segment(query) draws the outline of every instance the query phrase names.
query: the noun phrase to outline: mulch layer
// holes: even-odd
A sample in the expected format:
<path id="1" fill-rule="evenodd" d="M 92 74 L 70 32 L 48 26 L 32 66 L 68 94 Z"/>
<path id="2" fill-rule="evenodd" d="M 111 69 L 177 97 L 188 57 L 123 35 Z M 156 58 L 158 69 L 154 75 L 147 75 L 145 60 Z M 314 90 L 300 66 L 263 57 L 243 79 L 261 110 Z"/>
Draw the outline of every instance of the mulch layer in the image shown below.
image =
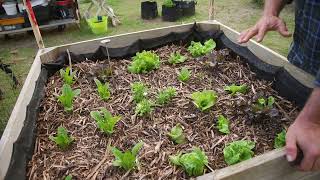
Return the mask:
<path id="1" fill-rule="evenodd" d="M 88 61 L 73 65 L 73 69 L 78 71 L 76 83 L 71 87 L 75 89 L 80 88 L 82 93 L 74 100 L 74 109 L 72 113 L 66 113 L 63 108 L 57 101 L 57 95 L 61 93 L 63 81 L 58 72 L 49 78 L 45 91 L 45 97 L 41 105 L 41 110 L 37 124 L 37 138 L 33 157 L 28 166 L 28 179 L 61 179 L 67 175 L 72 175 L 74 179 L 185 179 L 189 178 L 180 167 L 174 167 L 169 161 L 169 156 L 182 152 L 190 152 L 193 147 L 200 147 L 206 154 L 210 162 L 206 172 L 226 167 L 223 156 L 223 149 L 227 143 L 237 140 L 253 140 L 256 144 L 254 151 L 256 156 L 272 150 L 276 134 L 287 128 L 297 115 L 299 111 L 294 104 L 279 96 L 277 92 L 271 88 L 273 82 L 258 79 L 247 64 L 227 49 L 217 51 L 205 57 L 193 59 L 184 46 L 168 45 L 155 50 L 161 59 L 161 68 L 146 74 L 132 74 L 128 72 L 127 67 L 130 63 L 130 59 L 111 60 L 110 65 L 105 61 L 96 62 Z M 178 95 L 168 104 L 162 107 L 155 107 L 151 115 L 144 117 L 135 116 L 135 104 L 132 99 L 130 84 L 139 80 L 149 86 L 148 97 L 154 100 L 158 91 L 170 86 L 175 87 Z M 125 150 L 130 149 L 141 140 L 145 143 L 139 154 L 139 167 L 131 172 L 127 172 L 112 165 L 114 157 L 107 147 L 110 145 Z M 118 122 L 112 135 L 106 135 L 98 129 L 94 119 L 90 118 L 90 112 L 99 110 L 103 106 L 114 115 L 119 115 L 123 118 Z M 205 89 L 217 91 L 218 99 L 216 104 L 206 112 L 199 111 L 192 102 L 190 95 L 196 91 L 200 91 Z M 276 99 L 275 108 L 278 113 L 273 116 L 255 114 L 250 110 L 252 106 L 260 96 L 268 97 L 272 95 Z M 55 136 L 57 129 L 62 124 L 75 139 L 69 150 L 62 151 L 49 138 L 50 134 Z M 112 94 L 108 101 L 102 101 L 97 94 L 94 76 L 109 81 Z M 178 122 L 182 125 L 188 142 L 177 146 L 168 138 L 167 134 Z M 232 96 L 223 90 L 224 86 L 233 84 L 246 84 L 249 88 L 248 93 Z M 217 130 L 216 125 L 217 117 L 221 114 L 225 116 L 230 120 L 230 134 L 224 135 Z M 183 64 L 173 65 L 168 63 L 169 53 L 178 51 L 189 58 Z M 192 78 L 186 83 L 181 83 L 177 78 L 177 73 L 183 66 L 192 71 Z M 113 74 L 106 78 L 103 74 Z M 113 71 L 106 73 L 106 68 Z"/>

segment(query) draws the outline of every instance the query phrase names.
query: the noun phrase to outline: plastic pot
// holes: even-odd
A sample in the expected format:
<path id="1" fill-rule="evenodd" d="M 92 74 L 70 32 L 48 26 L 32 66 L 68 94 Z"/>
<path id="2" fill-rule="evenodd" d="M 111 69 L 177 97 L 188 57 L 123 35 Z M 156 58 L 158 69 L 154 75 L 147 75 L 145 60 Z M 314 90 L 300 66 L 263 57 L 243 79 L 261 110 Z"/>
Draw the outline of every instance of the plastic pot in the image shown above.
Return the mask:
<path id="1" fill-rule="evenodd" d="M 2 4 L 3 8 L 4 8 L 7 15 L 16 15 L 17 13 L 16 2 L 12 2 L 8 1 L 10 2 L 4 2 L 6 3 Z"/>
<path id="2" fill-rule="evenodd" d="M 178 0 L 174 0 L 174 2 L 178 8 L 182 10 L 182 15 L 185 16 L 191 16 L 195 14 L 195 9 L 196 1 L 192 1 Z"/>
<path id="3" fill-rule="evenodd" d="M 101 18 L 99 21 L 98 17 L 91 18 L 87 20 L 88 24 L 91 29 L 93 33 L 98 35 L 101 34 L 105 34 L 107 32 L 108 26 L 108 21 L 106 16 L 101 16 Z"/>
<path id="4" fill-rule="evenodd" d="M 144 19 L 153 19 L 157 17 L 158 15 L 158 13 L 157 2 L 147 1 L 141 3 L 141 18 Z"/>
<path id="5" fill-rule="evenodd" d="M 180 9 L 176 6 L 172 7 L 169 7 L 162 5 L 162 20 L 165 21 L 173 22 L 177 20 L 181 17 L 182 13 Z"/>

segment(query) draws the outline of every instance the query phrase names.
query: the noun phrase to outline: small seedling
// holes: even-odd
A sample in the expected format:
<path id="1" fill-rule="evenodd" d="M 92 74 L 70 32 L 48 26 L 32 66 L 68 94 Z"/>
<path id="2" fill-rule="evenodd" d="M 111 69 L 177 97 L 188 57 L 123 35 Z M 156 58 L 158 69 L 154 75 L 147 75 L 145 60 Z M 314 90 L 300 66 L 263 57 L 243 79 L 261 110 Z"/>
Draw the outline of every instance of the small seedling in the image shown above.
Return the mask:
<path id="1" fill-rule="evenodd" d="M 145 84 L 144 84 L 140 82 L 136 82 L 132 84 L 131 85 L 131 89 L 133 96 L 134 101 L 137 103 L 141 102 L 142 100 L 146 98 L 147 93 L 148 89 Z"/>
<path id="2" fill-rule="evenodd" d="M 286 144 L 286 132 L 284 129 L 281 133 L 277 134 L 277 135 L 276 139 L 275 137 L 274 148 L 276 148 L 276 149 L 284 147 Z"/>
<path id="3" fill-rule="evenodd" d="M 188 47 L 188 51 L 190 52 L 193 57 L 199 57 L 205 55 L 209 53 L 216 47 L 216 43 L 211 39 L 209 40 L 207 40 L 202 46 L 201 42 L 196 42 L 192 41 L 190 46 Z"/>
<path id="4" fill-rule="evenodd" d="M 59 126 L 57 132 L 57 136 L 49 136 L 49 139 L 55 142 L 58 146 L 60 148 L 64 150 L 68 148 L 70 144 L 74 141 L 73 137 L 69 136 L 68 135 L 66 128 L 65 128 L 61 126 Z"/>
<path id="5" fill-rule="evenodd" d="M 265 111 L 273 108 L 273 106 L 275 102 L 275 100 L 273 96 L 269 96 L 268 99 L 266 99 L 263 97 L 261 97 L 258 99 L 256 104 L 254 104 L 253 109 L 254 107 L 254 111 Z"/>
<path id="6" fill-rule="evenodd" d="M 158 69 L 160 66 L 160 60 L 159 56 L 154 53 L 153 53 L 150 51 L 144 51 L 140 53 L 135 54 L 137 55 L 133 57 L 133 60 L 131 64 L 128 68 L 128 70 L 132 73 L 137 73 L 135 74 L 142 73 L 147 73 L 155 69 Z"/>
<path id="7" fill-rule="evenodd" d="M 186 171 L 189 176 L 199 176 L 203 174 L 206 166 L 208 165 L 208 158 L 203 151 L 199 148 L 194 148 L 194 149 L 191 153 L 187 153 L 182 155 L 182 153 L 180 153 L 174 156 L 170 156 L 169 158 L 171 163 L 178 166 L 182 166 L 182 168 Z"/>
<path id="8" fill-rule="evenodd" d="M 73 71 L 71 74 L 70 69 L 70 67 L 67 67 L 65 71 L 62 69 L 60 69 L 60 76 L 63 78 L 64 82 L 65 83 L 71 85 L 73 84 L 75 79 L 76 79 L 76 71 Z"/>
<path id="9" fill-rule="evenodd" d="M 198 108 L 202 111 L 203 111 L 213 106 L 216 102 L 218 97 L 214 91 L 210 90 L 204 90 L 201 92 L 194 92 L 191 96 L 191 97 L 193 100 L 193 102 L 196 106 Z"/>
<path id="10" fill-rule="evenodd" d="M 180 124 L 179 123 L 175 126 L 174 126 L 168 134 L 168 135 L 171 139 L 173 141 L 177 144 L 182 144 L 186 142 L 185 135 L 184 137 L 183 130 Z"/>
<path id="11" fill-rule="evenodd" d="M 178 75 L 178 79 L 183 82 L 185 82 L 189 80 L 191 76 L 191 73 L 187 68 L 183 67 L 179 73 Z"/>
<path id="12" fill-rule="evenodd" d="M 219 131 L 225 134 L 229 134 L 230 133 L 229 126 L 229 120 L 222 115 L 219 115 L 218 118 L 218 122 L 217 127 Z"/>
<path id="13" fill-rule="evenodd" d="M 240 93 L 244 94 L 246 93 L 248 89 L 246 85 L 242 85 L 238 86 L 234 84 L 233 84 L 229 86 L 226 86 L 224 89 L 224 90 L 229 92 L 229 94 L 230 92 L 232 96 L 236 94 L 236 93 Z"/>
<path id="14" fill-rule="evenodd" d="M 64 84 L 62 88 L 62 93 L 59 97 L 58 95 L 58 101 L 64 106 L 64 110 L 67 112 L 71 112 L 73 108 L 73 101 L 74 97 L 78 96 L 79 95 L 81 91 L 80 89 L 72 90 L 72 89 L 69 84 Z"/>
<path id="15" fill-rule="evenodd" d="M 136 106 L 135 112 L 138 116 L 142 116 L 150 114 L 153 110 L 153 103 L 146 99 L 143 99 L 143 100 L 139 102 Z"/>
<path id="16" fill-rule="evenodd" d="M 125 169 L 126 171 L 134 169 L 137 166 L 138 162 L 137 156 L 144 143 L 141 141 L 135 145 L 131 151 L 125 151 L 124 153 L 114 147 L 112 148 L 112 152 L 115 157 L 115 160 L 113 161 L 113 165 Z"/>
<path id="17" fill-rule="evenodd" d="M 104 133 L 108 134 L 112 134 L 114 131 L 114 127 L 121 118 L 120 116 L 112 116 L 111 113 L 104 108 L 102 108 L 100 112 L 98 111 L 92 111 L 90 114 L 93 119 L 97 122 L 98 128 L 104 132 Z"/>
<path id="18" fill-rule="evenodd" d="M 225 147 L 223 151 L 224 155 L 225 162 L 229 165 L 235 164 L 251 158 L 254 154 L 255 153 L 251 150 L 255 148 L 255 143 L 251 141 L 247 140 L 241 140 L 239 141 L 235 141 L 229 144 Z"/>
<path id="19" fill-rule="evenodd" d="M 185 62 L 187 59 L 187 57 L 183 56 L 178 52 L 174 53 L 171 53 L 170 57 L 168 61 L 170 64 L 177 64 Z"/>
<path id="20" fill-rule="evenodd" d="M 109 99 L 110 97 L 110 92 L 109 88 L 110 89 L 108 84 L 107 82 L 104 84 L 102 84 L 99 80 L 95 78 L 94 80 L 97 86 L 97 88 L 99 95 L 101 98 L 101 99 L 105 101 Z"/>
<path id="21" fill-rule="evenodd" d="M 174 2 L 171 0 L 164 0 L 163 4 L 165 7 L 169 7 L 170 8 L 175 6 Z"/>
<path id="22" fill-rule="evenodd" d="M 66 176 L 64 180 L 72 180 L 72 175 L 67 175 L 69 176 Z"/>
<path id="23" fill-rule="evenodd" d="M 176 97 L 176 89 L 172 87 L 169 87 L 164 90 L 159 92 L 157 96 L 157 101 L 156 99 L 157 104 L 162 105 L 167 104 L 175 95 Z"/>

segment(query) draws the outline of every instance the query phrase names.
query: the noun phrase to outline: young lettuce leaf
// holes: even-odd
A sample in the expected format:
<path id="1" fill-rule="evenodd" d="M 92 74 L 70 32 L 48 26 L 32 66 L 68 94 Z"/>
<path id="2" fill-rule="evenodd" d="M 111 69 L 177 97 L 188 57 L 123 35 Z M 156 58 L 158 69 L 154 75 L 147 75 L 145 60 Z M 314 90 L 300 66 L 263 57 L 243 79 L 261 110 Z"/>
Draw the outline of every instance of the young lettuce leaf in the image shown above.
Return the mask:
<path id="1" fill-rule="evenodd" d="M 110 92 L 109 88 L 110 89 L 108 84 L 107 82 L 104 84 L 102 84 L 99 80 L 95 78 L 94 80 L 97 86 L 97 88 L 99 95 L 101 98 L 101 99 L 105 101 L 109 99 L 110 97 Z"/>
<path id="2" fill-rule="evenodd" d="M 65 177 L 64 180 L 72 180 L 72 175 L 69 175 Z"/>
<path id="3" fill-rule="evenodd" d="M 176 97 L 176 89 L 172 87 L 169 87 L 164 90 L 159 92 L 157 96 L 157 101 L 156 99 L 157 104 L 162 105 L 167 104 L 175 95 Z"/>
<path id="4" fill-rule="evenodd" d="M 142 116 L 150 114 L 153 110 L 153 103 L 146 99 L 144 99 L 136 105 L 135 113 L 139 116 Z"/>
<path id="5" fill-rule="evenodd" d="M 210 90 L 204 90 L 201 92 L 194 92 L 191 96 L 191 97 L 193 100 L 193 102 L 196 106 L 198 108 L 202 111 L 204 111 L 213 106 L 216 102 L 218 97 L 214 91 Z"/>
<path id="6" fill-rule="evenodd" d="M 207 40 L 202 46 L 201 42 L 196 42 L 192 41 L 190 46 L 188 47 L 188 51 L 190 52 L 193 57 L 199 57 L 205 55 L 209 53 L 216 47 L 216 43 L 211 39 L 209 40 Z"/>
<path id="7" fill-rule="evenodd" d="M 103 131 L 103 132 L 107 134 L 111 134 L 114 132 L 114 128 L 117 123 L 121 118 L 120 116 L 112 116 L 110 112 L 107 109 L 103 108 L 102 107 L 101 112 L 97 111 L 92 111 L 90 114 L 93 119 L 95 119 L 95 120 L 97 124 L 99 129 Z"/>
<path id="8" fill-rule="evenodd" d="M 144 143 L 141 141 L 135 145 L 131 151 L 128 151 L 122 152 L 116 148 L 114 146 L 111 150 L 114 156 L 115 156 L 115 160 L 113 161 L 113 165 L 116 166 L 120 167 L 126 170 L 126 171 L 134 169 L 137 166 L 138 162 L 137 157 L 138 153 L 142 147 Z"/>
<path id="9" fill-rule="evenodd" d="M 55 142 L 58 146 L 60 148 L 64 150 L 68 148 L 70 144 L 74 141 L 73 137 L 69 136 L 68 137 L 68 133 L 66 129 L 67 128 L 65 128 L 61 126 L 59 126 L 57 132 L 57 136 L 49 136 L 49 139 Z"/>
<path id="10" fill-rule="evenodd" d="M 277 138 L 276 136 L 274 143 L 274 148 L 276 148 L 276 149 L 284 147 L 286 144 L 286 132 L 284 129 L 281 133 L 277 134 Z"/>
<path id="11" fill-rule="evenodd" d="M 181 166 L 185 170 L 189 177 L 190 176 L 198 176 L 203 175 L 205 168 L 206 165 L 208 165 L 208 159 L 204 152 L 200 149 L 198 148 L 194 148 L 194 149 L 191 153 L 183 154 L 183 155 L 180 153 L 174 156 L 170 156 L 169 158 L 172 164 L 173 163 L 174 165 Z"/>
<path id="12" fill-rule="evenodd" d="M 273 96 L 269 96 L 267 99 L 263 97 L 260 97 L 257 101 L 253 106 L 254 111 L 265 111 L 273 108 L 273 106 L 275 102 L 275 100 Z"/>
<path id="13" fill-rule="evenodd" d="M 73 91 L 69 84 L 64 84 L 62 88 L 62 93 L 59 97 L 58 95 L 58 101 L 64 106 L 64 110 L 67 112 L 71 112 L 73 108 L 73 101 L 74 97 L 78 96 L 80 94 L 81 90 L 79 89 L 77 89 Z"/>
<path id="14" fill-rule="evenodd" d="M 230 92 L 232 96 L 236 94 L 236 93 L 240 93 L 245 94 L 247 92 L 248 88 L 246 85 L 242 85 L 238 86 L 234 84 L 233 84 L 229 86 L 226 86 L 224 89 L 224 90 Z"/>
<path id="15" fill-rule="evenodd" d="M 178 75 L 178 79 L 183 82 L 185 82 L 189 80 L 191 76 L 191 73 L 187 68 L 183 67 L 179 73 Z"/>
<path id="16" fill-rule="evenodd" d="M 140 82 L 136 82 L 132 84 L 131 85 L 131 89 L 133 96 L 134 101 L 137 103 L 141 102 L 142 100 L 146 98 L 147 93 L 148 89 L 145 84 L 144 84 Z"/>
<path id="17" fill-rule="evenodd" d="M 218 122 L 217 127 L 219 131 L 225 134 L 229 134 L 230 133 L 229 126 L 229 120 L 222 115 L 219 115 L 218 118 Z"/>
<path id="18" fill-rule="evenodd" d="M 251 150 L 255 148 L 255 143 L 251 141 L 245 140 L 241 140 L 239 141 L 235 141 L 229 144 L 225 147 L 223 151 L 225 162 L 229 165 L 235 164 L 242 161 L 252 158 L 252 157 L 254 154 L 255 153 Z"/>
<path id="19" fill-rule="evenodd" d="M 128 68 L 128 70 L 132 73 L 137 73 L 135 74 L 143 73 L 147 73 L 155 69 L 158 69 L 160 66 L 160 57 L 150 51 L 144 51 L 140 53 L 135 54 L 137 55 L 133 57 L 133 60 L 131 64 Z"/>
<path id="20" fill-rule="evenodd" d="M 67 67 L 65 71 L 62 69 L 60 69 L 60 76 L 63 78 L 64 82 L 65 83 L 71 85 L 75 82 L 74 79 L 75 81 L 76 75 L 76 71 L 73 71 L 71 74 L 70 69 L 70 67 Z"/>
<path id="21" fill-rule="evenodd" d="M 168 61 L 170 64 L 177 64 L 182 63 L 186 61 L 187 57 L 183 56 L 178 52 L 174 52 L 176 53 L 171 53 L 170 57 Z"/>
<path id="22" fill-rule="evenodd" d="M 184 136 L 182 127 L 179 123 L 175 126 L 174 126 L 168 134 L 168 135 L 171 139 L 173 141 L 177 144 L 182 144 L 186 142 L 185 136 Z"/>

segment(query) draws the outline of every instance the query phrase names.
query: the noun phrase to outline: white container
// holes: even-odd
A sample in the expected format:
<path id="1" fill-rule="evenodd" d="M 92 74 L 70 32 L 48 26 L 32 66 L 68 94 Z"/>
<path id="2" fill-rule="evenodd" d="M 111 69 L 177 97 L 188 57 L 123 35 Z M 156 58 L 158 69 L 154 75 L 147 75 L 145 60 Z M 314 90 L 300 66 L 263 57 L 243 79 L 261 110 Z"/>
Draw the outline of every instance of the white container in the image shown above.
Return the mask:
<path id="1" fill-rule="evenodd" d="M 25 8 L 23 4 L 24 3 L 18 3 L 18 8 L 20 13 L 24 12 L 22 11 L 25 10 Z"/>
<path id="2" fill-rule="evenodd" d="M 16 3 L 14 2 L 6 2 L 2 5 L 5 10 L 6 14 L 9 15 L 16 15 L 17 13 Z"/>

